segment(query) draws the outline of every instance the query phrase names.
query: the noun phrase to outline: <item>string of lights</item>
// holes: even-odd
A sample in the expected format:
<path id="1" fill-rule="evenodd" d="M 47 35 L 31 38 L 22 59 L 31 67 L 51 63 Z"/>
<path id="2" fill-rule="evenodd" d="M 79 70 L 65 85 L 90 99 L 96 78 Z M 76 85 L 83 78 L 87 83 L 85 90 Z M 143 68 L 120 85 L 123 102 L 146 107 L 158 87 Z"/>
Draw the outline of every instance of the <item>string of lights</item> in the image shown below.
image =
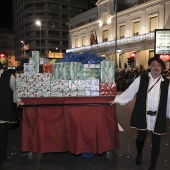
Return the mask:
<path id="1" fill-rule="evenodd" d="M 115 40 L 110 40 L 112 41 L 102 42 L 97 44 L 84 46 L 82 47 L 78 47 L 73 49 L 69 49 L 66 51 L 67 53 L 72 52 L 76 53 L 84 51 L 88 51 L 100 48 L 114 46 L 115 44 Z M 117 40 L 117 44 L 120 45 L 131 43 L 138 42 L 144 40 L 153 40 L 154 38 L 154 33 L 147 33 L 149 34 L 144 34 L 131 37 L 127 37 L 122 39 Z"/>

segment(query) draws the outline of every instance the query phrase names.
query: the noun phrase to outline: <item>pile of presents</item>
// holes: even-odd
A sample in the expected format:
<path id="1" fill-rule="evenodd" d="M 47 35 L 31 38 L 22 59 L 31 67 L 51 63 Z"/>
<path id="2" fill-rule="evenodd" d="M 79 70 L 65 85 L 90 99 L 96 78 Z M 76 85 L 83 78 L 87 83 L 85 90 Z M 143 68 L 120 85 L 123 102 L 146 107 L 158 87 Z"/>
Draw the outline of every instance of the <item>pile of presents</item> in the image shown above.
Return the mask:
<path id="1" fill-rule="evenodd" d="M 56 97 L 79 96 L 89 96 L 112 95 L 116 95 L 117 90 L 115 80 L 115 65 L 114 61 L 106 61 L 105 58 L 98 57 L 96 53 L 81 53 L 83 54 L 67 53 L 65 54 L 62 59 L 57 59 L 54 63 L 50 63 L 50 59 L 44 59 L 39 57 L 39 51 L 32 51 L 32 58 L 30 58 L 29 63 L 24 63 L 24 73 L 16 75 L 16 83 L 17 93 L 18 97 Z"/>

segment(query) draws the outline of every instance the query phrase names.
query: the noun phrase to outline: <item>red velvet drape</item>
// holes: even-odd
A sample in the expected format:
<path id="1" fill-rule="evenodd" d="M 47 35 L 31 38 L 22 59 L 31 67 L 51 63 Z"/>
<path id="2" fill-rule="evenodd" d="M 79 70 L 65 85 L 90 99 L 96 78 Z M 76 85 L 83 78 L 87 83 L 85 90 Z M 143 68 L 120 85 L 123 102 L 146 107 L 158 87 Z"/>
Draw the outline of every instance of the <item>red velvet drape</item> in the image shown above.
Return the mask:
<path id="1" fill-rule="evenodd" d="M 40 153 L 55 152 L 63 152 L 68 151 L 74 154 L 79 154 L 85 152 L 89 152 L 101 154 L 102 153 L 113 149 L 117 149 L 119 146 L 118 128 L 116 114 L 116 106 L 96 105 L 98 106 L 65 106 L 25 107 L 23 109 L 22 132 L 22 151 L 28 151 Z M 115 97 L 113 96 L 100 96 L 96 97 L 67 97 L 45 98 L 22 98 L 26 105 L 31 104 L 51 104 L 90 103 L 107 103 Z"/>

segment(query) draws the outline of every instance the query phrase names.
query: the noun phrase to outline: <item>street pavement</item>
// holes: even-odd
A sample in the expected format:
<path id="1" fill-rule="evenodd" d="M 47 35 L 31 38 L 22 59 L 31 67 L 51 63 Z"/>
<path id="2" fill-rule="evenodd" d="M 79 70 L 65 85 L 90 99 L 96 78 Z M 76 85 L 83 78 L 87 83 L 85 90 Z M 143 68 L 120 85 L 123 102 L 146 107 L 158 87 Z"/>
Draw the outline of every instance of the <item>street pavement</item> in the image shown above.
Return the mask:
<path id="1" fill-rule="evenodd" d="M 119 125 L 120 132 L 119 133 L 120 144 L 120 148 L 114 152 L 113 151 L 113 156 L 112 160 L 106 159 L 106 153 L 100 155 L 96 155 L 93 157 L 88 159 L 84 158 L 80 155 L 75 155 L 68 153 L 70 152 L 64 153 L 52 153 L 44 154 L 40 157 L 39 155 L 35 155 L 35 159 L 31 159 L 31 162 L 29 161 L 27 152 L 21 152 L 21 126 L 17 128 L 10 130 L 9 135 L 9 144 L 7 154 L 8 154 L 8 158 L 5 162 L 4 166 L 4 170 L 148 170 L 150 159 L 150 152 L 151 146 L 150 133 L 148 133 L 143 152 L 143 163 L 140 167 L 135 164 L 136 150 L 135 144 L 136 134 L 136 130 L 129 127 L 129 125 L 131 112 L 134 104 L 134 100 L 123 106 L 117 104 L 116 107 L 117 112 L 117 117 Z M 161 151 L 159 157 L 157 165 L 157 170 L 170 170 L 170 120 L 167 118 L 167 134 L 162 137 L 161 147 Z"/>

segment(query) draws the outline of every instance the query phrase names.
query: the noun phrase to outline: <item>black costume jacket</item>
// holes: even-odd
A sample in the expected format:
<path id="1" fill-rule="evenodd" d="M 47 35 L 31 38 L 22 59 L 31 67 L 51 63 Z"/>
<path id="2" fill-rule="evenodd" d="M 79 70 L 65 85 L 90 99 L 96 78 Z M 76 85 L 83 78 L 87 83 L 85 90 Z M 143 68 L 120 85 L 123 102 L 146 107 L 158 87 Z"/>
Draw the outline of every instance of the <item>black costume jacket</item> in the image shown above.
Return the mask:
<path id="1" fill-rule="evenodd" d="M 149 82 L 149 78 L 148 74 L 143 74 L 145 75 L 141 75 L 141 78 L 139 88 L 137 95 L 135 105 L 132 114 L 130 124 L 131 127 L 134 127 L 140 130 L 147 130 L 147 122 L 146 118 L 147 114 L 146 106 L 148 89 Z M 164 81 L 161 82 L 160 89 L 160 97 L 158 110 L 156 114 L 156 118 L 155 125 L 153 132 L 153 133 L 161 135 L 162 134 L 166 133 L 166 112 L 167 102 L 169 83 L 169 79 L 166 78 L 166 77 L 162 77 L 164 78 Z"/>
<path id="2" fill-rule="evenodd" d="M 1 76 L 0 79 L 0 120 L 5 121 L 16 121 L 15 107 L 15 103 L 13 101 L 13 92 L 10 87 L 10 78 L 11 74 L 9 72 L 5 71 L 4 72 Z"/>

